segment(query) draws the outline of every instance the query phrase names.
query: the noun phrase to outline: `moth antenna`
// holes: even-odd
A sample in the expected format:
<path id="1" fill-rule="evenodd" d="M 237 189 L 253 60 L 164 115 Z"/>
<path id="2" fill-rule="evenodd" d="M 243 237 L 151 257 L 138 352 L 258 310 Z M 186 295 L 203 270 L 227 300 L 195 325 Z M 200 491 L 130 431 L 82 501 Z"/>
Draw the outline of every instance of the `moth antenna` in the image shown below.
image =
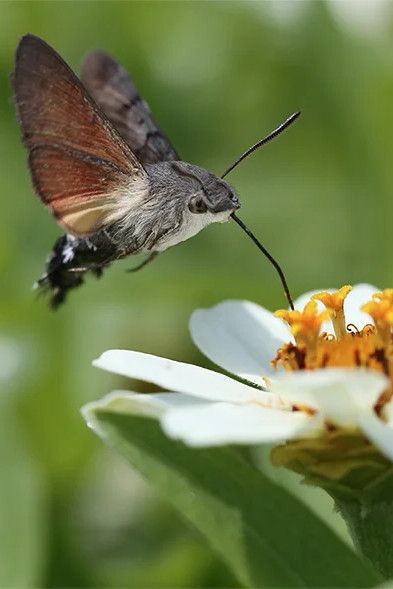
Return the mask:
<path id="1" fill-rule="evenodd" d="M 226 177 L 233 169 L 251 154 L 258 149 L 276 137 L 284 131 L 288 127 L 300 116 L 301 112 L 298 111 L 294 113 L 269 134 L 260 140 L 244 152 L 236 161 L 231 164 L 221 177 L 222 179 Z"/>
<path id="2" fill-rule="evenodd" d="M 293 302 L 287 283 L 284 273 L 279 264 L 254 235 L 242 221 L 233 212 L 231 217 L 243 230 L 247 234 L 260 250 L 272 264 L 276 270 L 279 276 L 288 302 L 291 309 L 294 310 L 294 306 Z"/>

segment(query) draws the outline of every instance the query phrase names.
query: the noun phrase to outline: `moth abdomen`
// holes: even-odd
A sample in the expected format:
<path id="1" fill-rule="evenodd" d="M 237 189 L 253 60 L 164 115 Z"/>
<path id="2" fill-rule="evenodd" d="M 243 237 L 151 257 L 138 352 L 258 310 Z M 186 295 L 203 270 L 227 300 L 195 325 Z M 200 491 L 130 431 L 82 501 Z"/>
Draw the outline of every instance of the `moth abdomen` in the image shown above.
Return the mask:
<path id="1" fill-rule="evenodd" d="M 102 238 L 97 241 L 102 243 L 98 246 L 91 239 L 85 238 L 81 239 L 68 234 L 60 237 L 55 243 L 46 263 L 46 271 L 34 286 L 41 291 L 50 293 L 50 305 L 54 310 L 65 301 L 69 291 L 81 286 L 84 282 L 85 273 L 92 272 L 97 278 L 102 275 L 103 269 L 111 263 L 117 256 L 116 248 L 108 239 L 104 244 Z"/>

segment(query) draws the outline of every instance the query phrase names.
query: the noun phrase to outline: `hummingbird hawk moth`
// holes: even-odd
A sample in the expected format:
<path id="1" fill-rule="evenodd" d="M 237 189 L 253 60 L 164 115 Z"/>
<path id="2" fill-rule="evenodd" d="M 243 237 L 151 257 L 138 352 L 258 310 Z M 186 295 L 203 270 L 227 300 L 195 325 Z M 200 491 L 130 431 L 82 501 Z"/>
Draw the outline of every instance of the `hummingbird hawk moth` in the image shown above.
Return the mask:
<path id="1" fill-rule="evenodd" d="M 36 36 L 29 34 L 22 38 L 17 48 L 13 85 L 16 109 L 24 143 L 27 149 L 30 172 L 35 191 L 66 232 L 55 244 L 48 258 L 45 273 L 37 282 L 38 287 L 51 291 L 51 307 L 56 308 L 64 301 L 69 291 L 81 285 L 87 272 L 100 276 L 105 268 L 115 260 L 140 253 L 148 254 L 148 258 L 134 270 L 141 268 L 160 252 L 193 236 L 209 224 L 234 219 L 248 234 L 276 267 L 290 301 L 290 296 L 280 267 L 235 214 L 240 205 L 236 193 L 223 178 L 250 153 L 277 135 L 301 113 L 295 113 L 268 136 L 250 148 L 220 178 L 202 168 L 183 161 L 155 122 L 148 106 L 123 67 L 101 50 L 90 53 L 83 62 L 80 81 L 53 48 Z"/>

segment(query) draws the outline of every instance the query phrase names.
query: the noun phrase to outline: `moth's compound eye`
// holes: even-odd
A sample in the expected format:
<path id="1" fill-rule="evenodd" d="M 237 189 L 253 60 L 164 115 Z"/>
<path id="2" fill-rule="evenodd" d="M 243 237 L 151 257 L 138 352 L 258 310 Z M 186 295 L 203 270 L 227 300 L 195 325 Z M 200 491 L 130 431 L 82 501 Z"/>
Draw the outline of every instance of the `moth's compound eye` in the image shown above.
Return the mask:
<path id="1" fill-rule="evenodd" d="M 237 208 L 241 207 L 240 206 L 239 200 L 237 196 L 233 192 L 232 194 L 231 192 L 229 197 L 232 204 Z"/>
<path id="2" fill-rule="evenodd" d="M 188 203 L 188 207 L 191 212 L 197 214 L 205 213 L 207 210 L 207 206 L 205 201 L 202 196 L 198 195 L 191 197 Z"/>

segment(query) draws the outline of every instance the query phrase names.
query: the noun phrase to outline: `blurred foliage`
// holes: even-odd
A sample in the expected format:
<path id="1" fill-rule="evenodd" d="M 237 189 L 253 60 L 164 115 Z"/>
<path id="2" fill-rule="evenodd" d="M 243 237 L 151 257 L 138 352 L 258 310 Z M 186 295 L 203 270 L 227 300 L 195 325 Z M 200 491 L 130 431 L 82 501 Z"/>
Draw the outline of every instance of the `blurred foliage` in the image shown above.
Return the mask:
<path id="1" fill-rule="evenodd" d="M 206 362 L 192 345 L 187 330 L 188 317 L 195 307 L 210 305 L 227 298 L 252 299 L 274 310 L 286 304 L 274 271 L 233 224 L 211 226 L 194 239 L 165 253 L 151 266 L 136 276 L 123 272 L 133 261 L 118 262 L 99 282 L 92 279 L 55 315 L 30 289 L 59 230 L 32 191 L 13 110 L 9 81 L 15 47 L 20 36 L 29 31 L 44 37 L 77 71 L 82 55 L 99 46 L 117 57 L 129 71 L 183 158 L 219 173 L 243 150 L 296 109 L 302 109 L 302 118 L 282 137 L 244 163 L 229 178 L 240 194 L 243 218 L 282 263 L 295 296 L 309 289 L 367 281 L 385 287 L 393 284 L 391 224 L 393 209 L 391 194 L 393 135 L 393 44 L 391 11 L 385 14 L 381 30 L 371 30 L 349 27 L 352 16 L 357 23 L 360 9 L 347 10 L 347 20 L 340 20 L 334 2 L 0 2 L 0 156 L 1 160 L 0 268 L 2 280 L 0 295 L 1 476 L 0 481 L 0 587 L 189 587 L 234 585 L 233 579 L 199 539 L 132 473 L 103 449 L 78 416 L 80 405 L 116 387 L 131 385 L 91 368 L 91 360 L 108 347 L 126 347 L 199 363 Z M 343 534 L 326 498 L 295 485 L 297 493 Z"/>

